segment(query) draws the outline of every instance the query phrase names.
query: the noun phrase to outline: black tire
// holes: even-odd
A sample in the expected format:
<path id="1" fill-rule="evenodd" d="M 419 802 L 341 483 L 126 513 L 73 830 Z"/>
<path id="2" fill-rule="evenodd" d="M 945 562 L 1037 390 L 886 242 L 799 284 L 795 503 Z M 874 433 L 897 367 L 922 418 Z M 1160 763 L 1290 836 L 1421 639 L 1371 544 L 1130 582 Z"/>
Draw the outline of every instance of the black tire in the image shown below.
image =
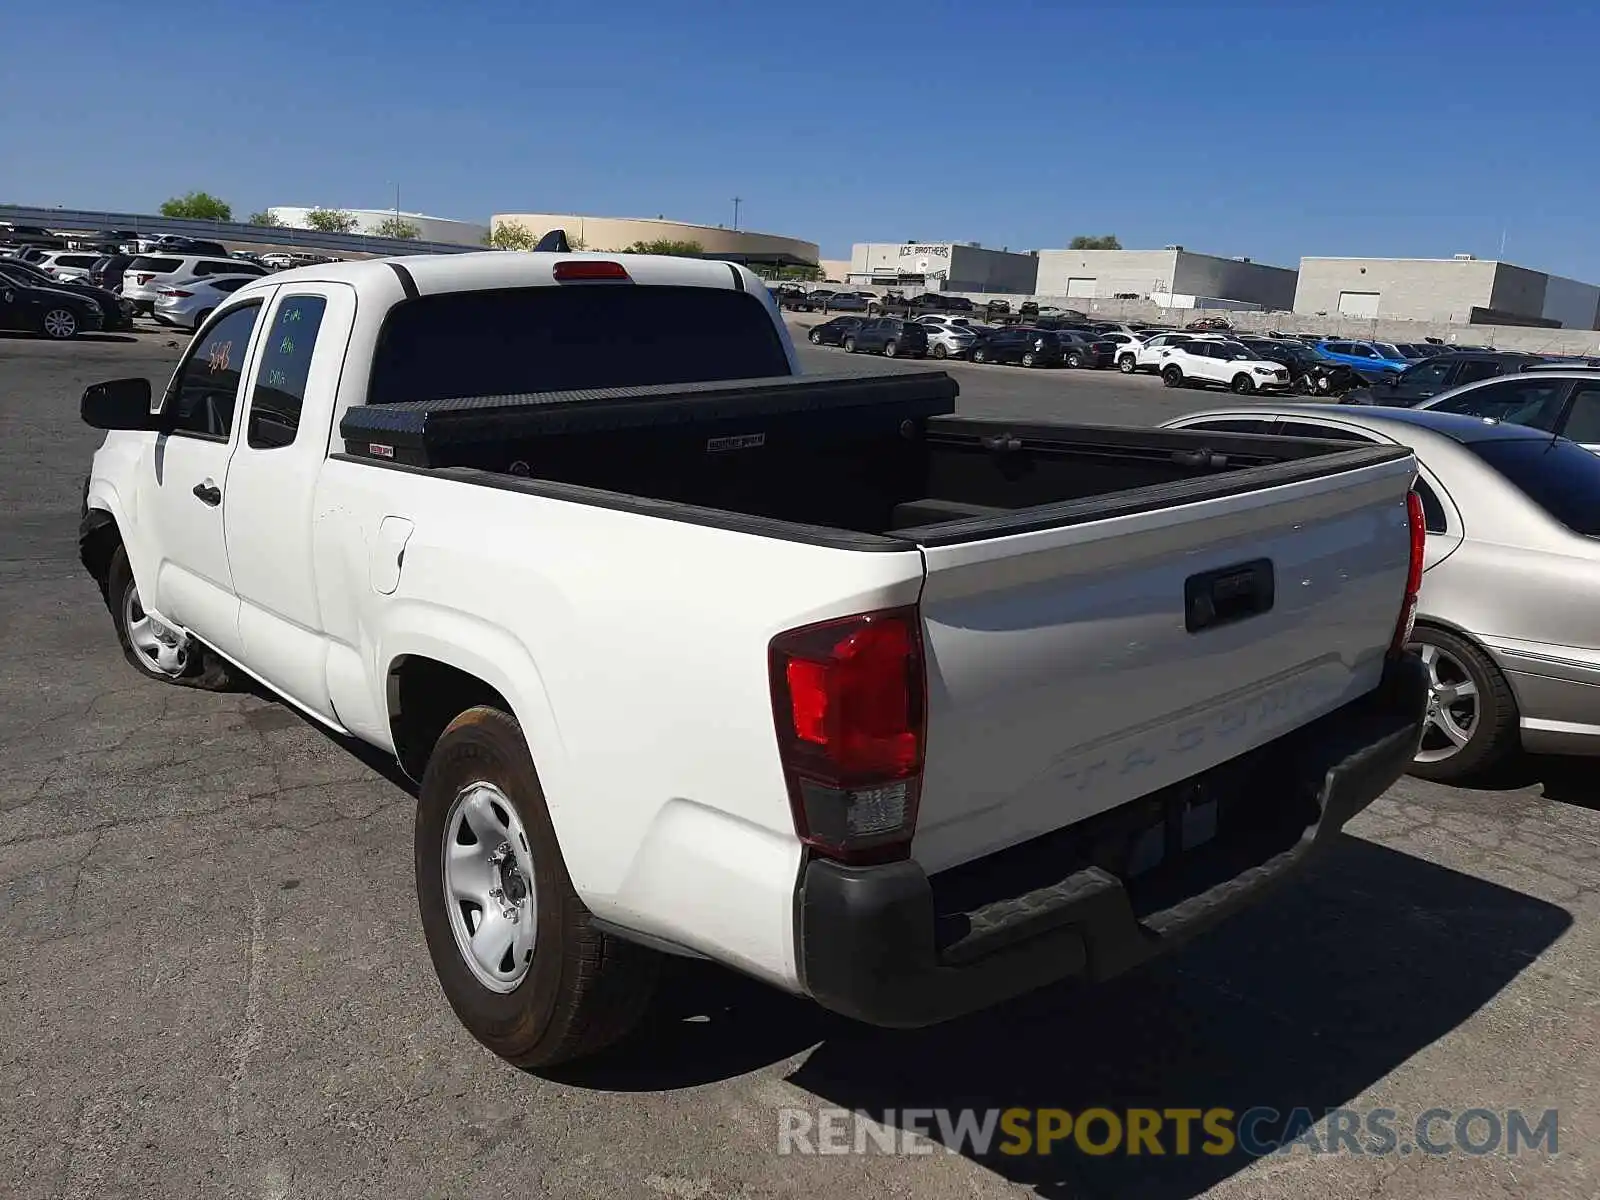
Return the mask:
<path id="1" fill-rule="evenodd" d="M 985 364 L 988 360 L 987 352 L 980 346 L 975 348 L 972 353 L 972 362 L 979 364 Z"/>
<path id="2" fill-rule="evenodd" d="M 1066 358 L 1065 363 L 1067 367 L 1075 369 L 1081 367 L 1082 363 L 1081 357 L 1076 353 L 1069 353 Z"/>
<path id="3" fill-rule="evenodd" d="M 821 335 L 817 331 L 813 330 L 808 335 L 808 339 L 812 345 L 821 345 L 822 341 Z"/>
<path id="4" fill-rule="evenodd" d="M 947 352 L 943 343 L 935 343 L 931 351 L 931 357 L 937 360 L 944 360 L 947 356 Z"/>
<path id="5" fill-rule="evenodd" d="M 40 317 L 40 332 L 47 338 L 54 340 L 66 340 L 76 336 L 80 331 L 80 323 L 76 313 L 64 306 L 48 310 Z"/>
<path id="6" fill-rule="evenodd" d="M 544 1068 L 596 1053 L 627 1036 L 647 1010 L 659 972 L 659 953 L 598 931 L 576 893 L 564 863 L 534 765 L 515 718 L 494 708 L 479 706 L 460 714 L 447 727 L 428 758 L 415 819 L 414 862 L 419 910 L 430 956 L 447 1000 L 466 1029 L 485 1047 L 521 1068 Z M 462 788 L 481 780 L 496 785 L 513 806 L 528 839 L 535 875 L 537 938 L 530 968 L 512 991 L 495 993 L 477 980 L 458 951 L 446 903 L 442 849 L 448 812 Z"/>
<path id="7" fill-rule="evenodd" d="M 1458 663 L 1475 688 L 1475 713 L 1468 740 L 1449 757 L 1430 762 L 1421 761 L 1422 755 L 1439 741 L 1431 724 L 1426 729 L 1410 774 L 1445 784 L 1483 775 L 1520 749 L 1519 718 L 1516 700 L 1504 675 L 1478 647 L 1456 634 L 1431 626 L 1418 624 L 1410 646 L 1426 654 L 1426 647 L 1433 647 Z M 1430 680 L 1444 673 L 1441 669 L 1430 669 Z M 1436 708 L 1430 697 L 1430 719 Z"/>
<path id="8" fill-rule="evenodd" d="M 1254 393 L 1256 389 L 1253 381 L 1248 375 L 1240 373 L 1231 381 L 1230 390 L 1237 395 L 1249 395 Z"/>
<path id="9" fill-rule="evenodd" d="M 1134 374 L 1137 370 L 1137 360 L 1135 355 L 1131 354 L 1124 354 L 1119 357 L 1117 363 L 1119 370 L 1124 374 Z"/>
<path id="10" fill-rule="evenodd" d="M 890 339 L 884 345 L 882 353 L 885 358 L 896 358 L 898 351 L 898 346 L 896 340 Z"/>
<path id="11" fill-rule="evenodd" d="M 202 311 L 196 316 L 193 329 L 198 331 L 210 317 L 215 309 L 208 309 Z"/>
<path id="12" fill-rule="evenodd" d="M 1161 377 L 1165 386 L 1172 388 L 1184 386 L 1185 380 L 1181 369 L 1175 365 L 1170 365 L 1161 371 Z"/>
<path id="13" fill-rule="evenodd" d="M 1032 351 L 1024 353 L 1021 357 L 1021 365 L 1027 368 L 1031 368 L 1037 365 L 1037 359 Z"/>
<path id="14" fill-rule="evenodd" d="M 852 354 L 856 352 L 856 344 L 854 336 L 848 336 L 844 338 L 842 345 L 845 352 Z"/>
<path id="15" fill-rule="evenodd" d="M 104 598 L 110 612 L 118 641 L 126 660 L 141 676 L 161 682 L 203 690 L 220 691 L 228 690 L 233 685 L 226 665 L 206 648 L 191 640 L 186 643 L 184 661 L 176 671 L 160 671 L 135 647 L 128 623 L 132 616 L 144 616 L 125 549 L 119 544 L 111 556 L 103 589 Z"/>

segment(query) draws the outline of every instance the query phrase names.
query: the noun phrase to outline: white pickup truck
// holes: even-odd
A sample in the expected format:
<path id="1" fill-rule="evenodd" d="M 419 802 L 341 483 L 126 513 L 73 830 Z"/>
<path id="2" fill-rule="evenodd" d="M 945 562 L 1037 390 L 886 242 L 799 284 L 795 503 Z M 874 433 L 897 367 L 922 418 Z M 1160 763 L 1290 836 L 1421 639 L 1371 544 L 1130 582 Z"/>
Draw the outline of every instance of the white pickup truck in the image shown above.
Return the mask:
<path id="1" fill-rule="evenodd" d="M 166 385 L 114 379 L 84 393 L 82 417 L 107 433 L 85 485 L 80 556 L 102 591 L 126 659 L 149 679 L 211 687 L 242 671 L 327 728 L 392 753 L 419 788 L 413 853 L 421 921 L 444 994 L 475 1037 L 514 1063 L 538 1067 L 599 1050 L 641 1016 L 663 953 L 707 957 L 871 1024 L 908 1027 L 941 1021 L 1069 976 L 1104 979 L 1174 944 L 1256 896 L 1391 784 L 1412 760 L 1426 689 L 1404 646 L 1421 559 L 1409 450 L 1223 433 L 1087 427 L 952 416 L 957 387 L 942 371 L 852 377 L 803 375 L 769 292 L 744 268 L 641 255 L 494 252 L 313 266 L 251 281 L 208 318 Z"/>

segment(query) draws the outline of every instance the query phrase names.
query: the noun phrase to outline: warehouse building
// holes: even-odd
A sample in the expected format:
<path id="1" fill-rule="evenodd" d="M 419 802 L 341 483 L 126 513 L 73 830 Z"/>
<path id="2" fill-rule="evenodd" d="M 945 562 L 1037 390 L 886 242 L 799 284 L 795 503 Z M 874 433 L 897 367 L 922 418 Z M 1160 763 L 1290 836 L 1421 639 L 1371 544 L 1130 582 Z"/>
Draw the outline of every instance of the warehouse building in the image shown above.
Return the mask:
<path id="1" fill-rule="evenodd" d="M 1468 254 L 1448 259 L 1302 258 L 1294 305 L 1295 313 L 1366 318 L 1408 319 L 1450 323 L 1516 325 L 1590 330 L 1600 328 L 1600 287 L 1494 260 L 1479 260 Z"/>
<path id="2" fill-rule="evenodd" d="M 1296 295 L 1296 272 L 1292 269 L 1255 263 L 1247 258 L 1227 258 L 1189 251 L 1176 244 L 1160 250 L 1039 250 L 1037 293 L 1042 296 L 1078 299 L 1151 299 L 1165 307 L 1236 307 L 1288 311 Z"/>
<path id="3" fill-rule="evenodd" d="M 339 209 L 354 219 L 355 224 L 351 232 L 363 234 L 379 234 L 387 222 L 398 220 L 415 228 L 419 240 L 471 246 L 483 246 L 489 231 L 488 226 L 482 224 L 389 209 Z M 337 206 L 275 206 L 267 209 L 284 228 L 310 229 L 309 214 L 320 207 L 337 210 Z"/>
<path id="4" fill-rule="evenodd" d="M 491 228 L 516 227 L 538 238 L 555 229 L 563 230 L 575 249 L 618 251 L 635 244 L 656 242 L 697 243 L 704 256 L 747 265 L 753 269 L 816 266 L 820 257 L 819 247 L 814 243 L 779 235 L 680 222 L 661 218 L 612 218 L 577 214 L 509 213 L 492 216 Z"/>
<path id="5" fill-rule="evenodd" d="M 974 242 L 963 243 L 951 242 L 923 243 L 908 241 L 899 243 L 854 243 L 846 282 L 882 286 L 919 288 L 934 291 L 993 293 L 1029 295 L 1035 293 L 1039 261 L 1035 254 L 988 249 Z"/>

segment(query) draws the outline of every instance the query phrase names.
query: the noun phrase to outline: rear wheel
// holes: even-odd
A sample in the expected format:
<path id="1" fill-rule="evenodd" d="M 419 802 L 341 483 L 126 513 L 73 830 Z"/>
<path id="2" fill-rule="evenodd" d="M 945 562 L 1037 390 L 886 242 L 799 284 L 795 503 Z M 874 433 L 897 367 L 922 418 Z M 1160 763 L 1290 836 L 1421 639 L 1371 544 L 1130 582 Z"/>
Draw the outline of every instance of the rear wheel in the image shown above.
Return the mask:
<path id="1" fill-rule="evenodd" d="M 1517 702 L 1502 672 L 1475 646 L 1457 635 L 1429 626 L 1417 626 L 1411 647 L 1419 652 L 1426 668 L 1430 691 L 1423 734 L 1410 774 L 1444 783 L 1476 776 L 1496 765 L 1519 747 Z"/>
<path id="2" fill-rule="evenodd" d="M 1037 362 L 1036 355 L 1032 352 L 1025 352 L 1021 358 L 1021 365 L 1030 368 L 1035 366 Z"/>
<path id="3" fill-rule="evenodd" d="M 1074 352 L 1067 354 L 1065 362 L 1069 368 L 1079 368 L 1083 364 L 1079 354 Z"/>
<path id="4" fill-rule="evenodd" d="M 1169 365 L 1162 371 L 1161 376 L 1166 387 L 1175 388 L 1183 386 L 1185 381 L 1182 370 L 1175 365 Z"/>
<path id="5" fill-rule="evenodd" d="M 195 319 L 193 328 L 197 330 L 209 319 L 214 310 L 210 309 L 206 309 L 197 314 Z"/>
<path id="6" fill-rule="evenodd" d="M 458 715 L 440 737 L 427 763 L 415 819 L 414 858 L 420 915 L 431 959 L 449 1003 L 469 1032 L 493 1052 L 524 1068 L 546 1067 L 597 1052 L 625 1036 L 647 1009 L 659 967 L 658 953 L 597 931 L 567 872 L 531 756 L 513 716 L 482 705 Z"/>
<path id="7" fill-rule="evenodd" d="M 1238 395 L 1248 395 L 1253 393 L 1256 389 L 1253 381 L 1248 375 L 1241 373 L 1234 377 L 1231 384 L 1231 391 Z"/>
<path id="8" fill-rule="evenodd" d="M 980 346 L 974 349 L 972 353 L 972 361 L 977 364 L 985 364 L 988 360 L 988 356 L 986 350 Z"/>
<path id="9" fill-rule="evenodd" d="M 935 343 L 931 351 L 931 355 L 934 359 L 941 360 L 947 358 L 947 352 L 945 346 L 941 343 Z"/>
<path id="10" fill-rule="evenodd" d="M 847 336 L 843 342 L 843 348 L 846 353 L 855 353 L 856 349 L 856 344 L 854 336 Z"/>
<path id="11" fill-rule="evenodd" d="M 1125 374 L 1131 374 L 1135 372 L 1137 367 L 1136 357 L 1132 354 L 1123 354 L 1118 359 L 1118 367 L 1121 372 Z"/>
<path id="12" fill-rule="evenodd" d="M 75 337 L 79 330 L 79 323 L 76 314 L 69 309 L 63 308 L 56 308 L 46 311 L 41 322 L 41 328 L 46 337 L 56 340 L 63 340 Z"/>
<path id="13" fill-rule="evenodd" d="M 898 350 L 897 342 L 891 339 L 884 344 L 883 351 L 884 358 L 892 358 L 896 357 Z"/>

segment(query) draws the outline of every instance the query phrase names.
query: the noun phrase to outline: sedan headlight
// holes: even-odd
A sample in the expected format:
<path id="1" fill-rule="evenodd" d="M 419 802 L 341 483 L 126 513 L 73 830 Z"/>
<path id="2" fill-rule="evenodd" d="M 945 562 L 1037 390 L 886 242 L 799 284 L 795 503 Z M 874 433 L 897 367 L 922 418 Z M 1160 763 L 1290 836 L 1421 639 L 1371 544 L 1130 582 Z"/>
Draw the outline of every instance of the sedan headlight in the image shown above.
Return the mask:
<path id="1" fill-rule="evenodd" d="M 1263 367 L 1258 366 L 1253 369 L 1255 374 L 1269 376 L 1277 374 L 1277 368 Z"/>
<path id="2" fill-rule="evenodd" d="M 83 301 L 84 306 L 87 310 L 96 315 L 101 315 L 103 310 L 98 302 L 91 298 L 84 298 Z"/>

